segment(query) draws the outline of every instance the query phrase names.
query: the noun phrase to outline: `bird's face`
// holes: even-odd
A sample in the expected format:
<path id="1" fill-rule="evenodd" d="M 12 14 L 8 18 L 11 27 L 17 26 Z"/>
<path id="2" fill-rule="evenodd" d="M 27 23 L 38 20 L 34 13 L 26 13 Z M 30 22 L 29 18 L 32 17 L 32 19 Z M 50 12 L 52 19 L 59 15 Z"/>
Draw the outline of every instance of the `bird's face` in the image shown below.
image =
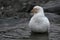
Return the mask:
<path id="1" fill-rule="evenodd" d="M 31 11 L 32 15 L 37 14 L 39 12 L 40 12 L 41 7 L 39 6 L 35 6 Z"/>
<path id="2" fill-rule="evenodd" d="M 33 13 L 37 13 L 38 8 L 37 10 L 37 8 L 34 8 L 30 11 Z"/>

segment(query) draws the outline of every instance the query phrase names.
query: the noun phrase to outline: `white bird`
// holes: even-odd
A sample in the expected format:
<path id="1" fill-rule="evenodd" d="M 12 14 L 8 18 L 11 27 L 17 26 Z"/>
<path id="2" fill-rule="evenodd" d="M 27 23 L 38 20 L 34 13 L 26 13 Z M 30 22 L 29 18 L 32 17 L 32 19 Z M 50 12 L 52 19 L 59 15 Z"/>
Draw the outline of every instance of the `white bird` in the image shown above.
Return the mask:
<path id="1" fill-rule="evenodd" d="M 43 8 L 39 6 L 34 6 L 36 7 L 33 7 L 32 11 L 31 11 L 33 15 L 30 21 L 29 22 L 29 26 L 33 32 L 48 32 L 48 27 L 50 27 L 50 23 L 47 17 L 45 16 Z"/>

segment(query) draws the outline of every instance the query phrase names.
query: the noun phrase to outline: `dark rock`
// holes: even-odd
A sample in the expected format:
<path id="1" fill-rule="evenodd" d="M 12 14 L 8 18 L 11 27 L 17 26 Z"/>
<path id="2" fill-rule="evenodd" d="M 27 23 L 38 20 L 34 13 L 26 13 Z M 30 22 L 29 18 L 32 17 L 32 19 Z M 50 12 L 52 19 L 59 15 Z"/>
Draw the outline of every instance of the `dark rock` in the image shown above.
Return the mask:
<path id="1" fill-rule="evenodd" d="M 0 0 L 0 40 L 22 40 L 18 38 L 29 38 L 30 37 L 31 33 L 30 33 L 31 31 L 30 28 L 28 27 L 28 22 L 29 20 L 26 19 L 23 19 L 27 17 L 29 18 L 30 15 L 29 15 L 29 13 L 26 13 L 26 12 L 30 12 L 32 8 L 34 7 L 35 5 L 41 5 L 44 8 L 45 12 L 50 12 L 50 13 L 46 13 L 46 15 L 49 19 L 51 24 L 52 23 L 50 29 L 49 29 L 49 39 L 51 39 L 51 40 L 57 40 L 60 39 L 59 37 L 60 37 L 60 30 L 59 30 L 60 29 L 60 25 L 56 25 L 56 24 L 60 24 L 60 19 L 59 18 L 60 18 L 60 15 L 55 15 L 60 13 L 60 0 L 30 0 L 29 2 L 28 0 Z M 40 35 L 38 34 L 38 35 L 32 35 L 31 39 L 27 39 L 27 40 L 32 40 L 36 38 L 36 40 L 38 39 L 39 40 L 41 39 L 41 40 L 48 40 L 48 36 L 47 35 L 44 35 L 43 34 L 42 35 L 41 34 Z M 22 18 L 22 19 L 19 19 L 19 18 Z M 47 36 L 47 37 L 46 37 Z M 23 39 L 22 39 L 23 40 Z M 24 40 L 25 40 L 25 39 Z"/>
<path id="2" fill-rule="evenodd" d="M 49 40 L 59 40 L 60 38 L 60 24 L 51 24 L 51 26 L 49 30 Z"/>
<path id="3" fill-rule="evenodd" d="M 5 19 L 6 20 L 2 19 L 0 20 L 1 22 L 0 22 L 0 35 L 2 36 L 0 38 L 2 37 L 2 38 L 15 38 L 16 39 L 16 38 L 29 38 L 31 34 L 31 31 L 30 28 L 28 27 L 28 20 L 27 19 Z M 1 39 L 0 40 L 1 40 Z"/>
<path id="4" fill-rule="evenodd" d="M 20 15 L 24 14 L 25 17 L 25 13 L 20 14 L 22 13 L 19 12 L 26 12 L 30 13 L 30 12 L 35 5 L 38 5 L 43 4 L 49 0 L 0 0 L 0 15 L 1 13 L 0 18 L 5 18 L 9 17 L 18 16 L 18 14 L 21 18 L 22 16 Z"/>
<path id="5" fill-rule="evenodd" d="M 4 18 L 17 16 L 19 17 L 20 16 L 21 18 L 22 16 L 20 15 L 24 15 L 25 18 L 28 14 L 27 13 L 25 17 L 25 13 L 20 14 L 22 13 L 19 12 L 30 12 L 32 8 L 36 5 L 40 5 L 43 6 L 43 7 L 45 11 L 45 12 L 49 12 L 53 13 L 60 14 L 60 0 L 29 0 L 31 1 L 25 0 L 26 1 L 20 0 L 15 1 L 17 0 L 0 0 L 0 4 L 1 2 L 0 7 L 0 18 Z M 18 15 L 19 15 L 19 16 L 18 16 Z"/>
<path id="6" fill-rule="evenodd" d="M 51 23 L 58 24 L 60 24 L 60 21 L 59 23 L 60 19 L 60 15 L 58 15 L 54 13 L 45 13 L 46 17 L 47 16 Z"/>
<path id="7" fill-rule="evenodd" d="M 55 1 L 52 0 L 43 5 L 45 12 L 55 13 L 59 15 L 60 15 L 60 0 L 53 0 Z"/>

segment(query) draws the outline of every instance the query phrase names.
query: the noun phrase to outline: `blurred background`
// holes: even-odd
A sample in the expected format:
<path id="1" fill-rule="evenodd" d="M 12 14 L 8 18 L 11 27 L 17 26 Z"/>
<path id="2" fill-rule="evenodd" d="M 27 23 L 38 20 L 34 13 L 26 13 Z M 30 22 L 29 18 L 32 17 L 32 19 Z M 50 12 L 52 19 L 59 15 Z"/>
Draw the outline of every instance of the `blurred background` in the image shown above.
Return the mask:
<path id="1" fill-rule="evenodd" d="M 17 38 L 15 36 L 17 36 L 17 35 L 19 32 L 21 33 L 20 31 L 18 31 L 18 29 L 17 29 L 18 33 L 17 32 L 15 32 L 16 29 L 15 29 L 16 26 L 15 26 L 17 24 L 17 26 L 18 26 L 18 24 L 22 24 L 25 25 L 26 22 L 29 22 L 30 19 L 31 17 L 30 12 L 34 6 L 39 5 L 39 6 L 42 6 L 44 10 L 45 14 L 49 18 L 50 22 L 52 24 L 52 27 L 51 27 L 52 31 L 49 30 L 50 33 L 53 33 L 49 36 L 49 40 L 50 38 L 57 38 L 55 37 L 56 35 L 54 33 L 55 33 L 56 30 L 56 33 L 59 33 L 59 29 L 58 28 L 60 28 L 59 26 L 60 26 L 60 0 L 0 0 L 0 38 L 1 40 L 5 40 L 6 39 L 6 40 L 12 40 L 8 38 L 12 38 L 13 39 Z M 45 34 L 33 34 L 29 40 L 37 40 L 38 39 L 38 40 L 48 40 L 48 34 L 46 33 Z M 56 27 L 54 25 L 58 25 L 58 28 L 57 28 L 57 26 Z M 11 30 L 12 28 L 12 26 L 14 31 Z M 21 36 L 21 34 L 20 34 L 20 36 L 17 37 L 18 38 Z M 10 28 L 10 31 L 7 31 Z M 25 31 L 22 28 L 21 30 Z M 28 40 L 28 39 L 24 39 L 24 40 Z M 14 33 L 12 34 L 13 31 Z M 52 35 L 53 37 L 50 36 Z M 5 32 L 4 30 L 6 30 Z M 24 34 L 22 33 L 22 35 Z M 10 34 L 12 34 L 11 36 Z M 52 34 L 54 34 L 53 36 Z M 7 37 L 8 39 L 6 39 Z M 20 40 L 19 38 L 18 40 Z M 16 27 L 19 28 L 19 27 Z M 59 34 L 56 34 L 59 35 Z M 55 24 L 53 25 L 53 24 Z M 7 25 L 9 25 L 7 26 Z M 5 34 L 5 33 L 7 33 Z M 12 36 L 12 35 L 14 35 Z M 4 37 L 6 37 L 4 38 Z M 19 25 L 20 26 L 20 25 Z M 19 29 L 20 30 L 20 29 Z M 57 29 L 58 29 L 58 30 Z M 58 31 L 58 32 L 57 31 Z M 16 33 L 16 34 L 15 33 Z M 8 35 L 7 34 L 8 34 Z M 15 34 L 15 35 L 14 34 Z M 29 34 L 28 34 L 29 35 Z M 16 39 L 17 40 L 17 39 Z M 22 39 L 23 40 L 23 39 Z M 54 40 L 55 40 L 55 39 Z M 56 40 L 57 40 L 57 39 Z"/>
<path id="2" fill-rule="evenodd" d="M 60 8 L 60 0 L 0 0 L 0 18 L 4 18 L 15 17 L 20 17 L 18 18 L 25 17 L 29 17 L 30 15 L 29 14 L 31 10 L 35 5 L 39 5 L 43 7 L 45 12 L 56 13 L 58 15 L 60 15 L 60 10 L 59 12 Z"/>

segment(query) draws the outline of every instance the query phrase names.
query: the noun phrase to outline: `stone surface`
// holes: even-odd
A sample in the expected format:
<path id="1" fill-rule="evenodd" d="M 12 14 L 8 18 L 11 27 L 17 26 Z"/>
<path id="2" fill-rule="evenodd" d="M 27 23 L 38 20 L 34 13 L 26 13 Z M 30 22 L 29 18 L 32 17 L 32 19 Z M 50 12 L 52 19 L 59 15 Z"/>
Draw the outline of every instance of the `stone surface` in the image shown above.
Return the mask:
<path id="1" fill-rule="evenodd" d="M 60 40 L 60 0 L 40 0 L 40 1 L 38 0 L 37 2 L 36 0 L 30 0 L 29 2 L 28 0 L 19 0 L 19 1 L 16 1 L 16 0 L 11 0 L 11 1 L 10 0 L 0 0 L 0 2 L 1 4 L 0 4 L 0 17 L 1 19 L 0 19 L 0 40 L 48 40 L 48 35 L 47 34 L 33 34 L 31 35 L 30 31 L 31 32 L 31 30 L 27 27 L 28 22 L 27 22 L 28 20 L 27 19 L 24 19 L 25 17 L 28 17 L 29 18 L 30 16 L 29 13 L 26 13 L 26 12 L 30 12 L 32 8 L 34 7 L 35 5 L 41 5 L 44 8 L 45 12 L 50 12 L 50 13 L 46 13 L 46 15 L 49 19 L 51 23 L 51 27 L 49 28 L 49 40 Z M 20 39 L 20 38 L 28 38 L 29 37 L 32 37 L 28 39 Z M 23 19 L 18 19 L 22 17 Z M 24 12 L 24 13 L 21 13 L 21 12 Z M 2 3 L 1 1 L 3 1 Z M 9 19 L 7 20 L 7 18 Z M 12 18 L 11 20 L 10 18 Z M 3 21 L 2 18 L 3 18 Z M 59 14 L 57 15 L 57 14 Z M 27 20 L 25 21 L 25 20 Z M 25 28 L 26 27 L 26 29 Z M 34 1 L 35 1 L 35 2 Z M 31 36 L 30 35 L 31 35 Z"/>
<path id="2" fill-rule="evenodd" d="M 46 13 L 45 15 L 47 16 L 50 21 L 51 25 L 50 24 L 50 28 L 48 28 L 49 40 L 60 40 L 60 15 L 58 15 L 54 13 Z"/>
<path id="3" fill-rule="evenodd" d="M 15 16 L 22 17 L 26 17 L 28 14 L 24 13 L 21 14 L 20 12 L 30 12 L 31 10 L 34 6 L 40 4 L 38 3 L 42 4 L 46 2 L 48 0 L 0 0 L 0 18 L 1 18 L 14 17 Z M 25 16 L 20 16 L 22 15 L 23 15 Z M 26 16 L 24 15 L 26 14 Z M 18 15 L 19 15 L 19 16 L 18 16 Z"/>
<path id="4" fill-rule="evenodd" d="M 45 12 L 49 12 L 53 13 L 58 14 L 60 15 L 60 0 L 50 0 L 50 1 L 43 5 L 42 5 L 44 8 Z"/>
<path id="5" fill-rule="evenodd" d="M 6 38 L 29 38 L 31 34 L 31 31 L 29 27 L 28 26 L 28 22 L 27 21 L 29 20 L 25 19 L 24 20 L 20 19 L 4 19 L 6 20 L 3 19 L 1 20 L 0 21 L 0 38 L 3 38 L 3 39 Z M 0 40 L 1 40 L 2 39 L 0 39 Z"/>
<path id="6" fill-rule="evenodd" d="M 59 17 L 60 19 L 60 15 L 58 15 L 54 13 L 45 13 L 45 14 L 48 18 L 50 21 L 50 23 L 59 24 L 60 24 L 60 22 L 58 21 L 60 21 Z"/>
<path id="7" fill-rule="evenodd" d="M 30 14 L 28 13 L 20 13 L 23 12 L 30 12 L 32 8 L 36 5 L 40 5 L 44 8 L 45 12 L 49 12 L 57 14 L 60 14 L 60 0 L 29 0 L 31 1 L 25 0 L 26 1 L 22 0 L 16 0 L 18 1 L 14 0 L 9 1 L 11 0 L 0 0 L 0 4 L 1 2 L 0 7 L 0 18 L 15 17 L 13 16 L 23 17 L 30 17 L 26 15 Z M 21 15 L 22 15 L 23 16 L 21 16 Z"/>
<path id="8" fill-rule="evenodd" d="M 60 40 L 60 24 L 51 24 L 51 26 L 49 32 L 49 40 Z"/>

